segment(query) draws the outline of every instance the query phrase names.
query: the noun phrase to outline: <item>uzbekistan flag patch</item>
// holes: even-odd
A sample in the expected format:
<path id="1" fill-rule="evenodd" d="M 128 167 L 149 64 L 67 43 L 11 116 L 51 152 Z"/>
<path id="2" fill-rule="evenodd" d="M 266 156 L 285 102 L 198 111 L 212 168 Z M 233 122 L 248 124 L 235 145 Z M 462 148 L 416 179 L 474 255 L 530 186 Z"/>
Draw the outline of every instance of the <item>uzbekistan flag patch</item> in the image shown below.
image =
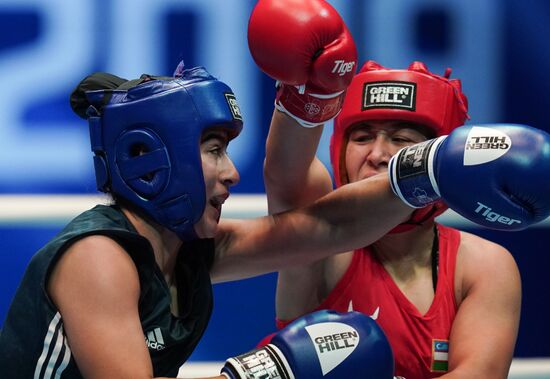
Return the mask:
<path id="1" fill-rule="evenodd" d="M 449 340 L 442 340 L 432 339 L 432 351 L 431 372 L 448 372 L 448 362 Z"/>

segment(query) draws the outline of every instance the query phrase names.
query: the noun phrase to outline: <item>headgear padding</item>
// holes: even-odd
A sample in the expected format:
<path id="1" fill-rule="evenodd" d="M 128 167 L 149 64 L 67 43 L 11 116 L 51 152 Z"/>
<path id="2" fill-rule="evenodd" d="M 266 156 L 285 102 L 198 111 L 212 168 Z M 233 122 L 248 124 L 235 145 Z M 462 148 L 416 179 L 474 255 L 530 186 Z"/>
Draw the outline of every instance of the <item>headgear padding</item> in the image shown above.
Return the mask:
<path id="1" fill-rule="evenodd" d="M 460 79 L 449 79 L 452 70 L 447 69 L 443 77 L 431 73 L 423 62 L 413 62 L 406 70 L 388 69 L 373 61 L 367 61 L 361 69 L 354 77 L 347 91 L 342 110 L 335 120 L 330 146 L 331 161 L 336 185 L 340 186 L 348 182 L 345 161 L 345 152 L 350 127 L 360 123 L 377 120 L 391 120 L 408 122 L 426 127 L 433 131 L 435 136 L 447 135 L 455 128 L 464 124 L 468 117 L 467 112 L 468 105 L 466 96 L 462 92 Z M 444 204 L 440 203 L 433 206 L 416 210 L 408 222 L 399 226 L 392 231 L 396 232 L 410 230 L 413 226 L 434 218 L 447 208 Z"/>
<path id="2" fill-rule="evenodd" d="M 116 89 L 85 92 L 91 105 L 88 112 L 92 148 L 98 189 L 104 192 L 110 192 L 132 203 L 157 222 L 175 232 L 184 240 L 196 238 L 193 226 L 201 217 L 205 207 L 205 190 L 200 151 L 201 136 L 206 129 L 213 127 L 222 127 L 230 131 L 230 138 L 237 136 L 242 128 L 242 117 L 234 95 L 229 87 L 209 74 L 203 67 L 183 71 L 178 78 L 143 77 L 133 83 L 127 82 Z"/>

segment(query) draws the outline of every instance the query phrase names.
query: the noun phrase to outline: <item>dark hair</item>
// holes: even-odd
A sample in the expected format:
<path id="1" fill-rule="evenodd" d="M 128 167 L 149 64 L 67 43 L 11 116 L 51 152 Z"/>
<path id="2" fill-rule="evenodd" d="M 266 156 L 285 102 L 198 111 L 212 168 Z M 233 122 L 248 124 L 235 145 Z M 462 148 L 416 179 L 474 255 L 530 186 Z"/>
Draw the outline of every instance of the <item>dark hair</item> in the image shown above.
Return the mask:
<path id="1" fill-rule="evenodd" d="M 70 96 L 70 102 L 73 112 L 83 119 L 88 119 L 87 111 L 92 104 L 100 113 L 104 105 L 110 102 L 113 91 L 118 90 L 124 91 L 151 80 L 164 79 L 174 79 L 170 77 L 154 76 L 147 74 L 143 74 L 137 79 L 128 80 L 109 73 L 101 72 L 96 72 L 84 78 L 76 87 L 72 92 Z M 105 95 L 102 99 L 101 103 L 91 103 L 86 94 L 88 91 L 105 90 Z"/>
<path id="2" fill-rule="evenodd" d="M 128 81 L 128 80 L 119 77 L 108 73 L 98 72 L 85 77 L 75 88 L 70 95 L 70 105 L 75 114 L 84 119 L 87 119 L 87 110 L 91 104 L 86 96 L 86 92 L 97 90 L 115 90 Z"/>

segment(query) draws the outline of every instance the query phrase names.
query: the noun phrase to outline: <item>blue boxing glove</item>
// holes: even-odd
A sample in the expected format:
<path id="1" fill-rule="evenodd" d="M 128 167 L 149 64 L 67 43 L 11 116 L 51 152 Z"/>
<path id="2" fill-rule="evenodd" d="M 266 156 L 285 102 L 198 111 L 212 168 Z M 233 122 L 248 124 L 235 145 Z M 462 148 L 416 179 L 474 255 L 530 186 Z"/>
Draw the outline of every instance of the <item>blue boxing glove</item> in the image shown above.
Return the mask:
<path id="1" fill-rule="evenodd" d="M 550 135 L 543 131 L 525 125 L 505 124 L 463 126 L 454 130 L 449 136 L 444 136 L 402 149 L 390 160 L 388 172 L 393 191 L 406 203 L 413 207 L 423 207 L 441 198 L 450 208 L 471 221 L 488 228 L 507 231 L 522 230 L 533 224 L 546 219 L 550 214 Z"/>
<path id="2" fill-rule="evenodd" d="M 230 379 L 250 379 L 254 378 L 271 379 L 343 379 L 392 379 L 394 368 L 393 353 L 383 332 L 374 320 L 360 312 L 340 313 L 328 310 L 321 310 L 299 318 L 277 333 L 266 346 L 227 360 L 222 370 L 222 374 Z"/>

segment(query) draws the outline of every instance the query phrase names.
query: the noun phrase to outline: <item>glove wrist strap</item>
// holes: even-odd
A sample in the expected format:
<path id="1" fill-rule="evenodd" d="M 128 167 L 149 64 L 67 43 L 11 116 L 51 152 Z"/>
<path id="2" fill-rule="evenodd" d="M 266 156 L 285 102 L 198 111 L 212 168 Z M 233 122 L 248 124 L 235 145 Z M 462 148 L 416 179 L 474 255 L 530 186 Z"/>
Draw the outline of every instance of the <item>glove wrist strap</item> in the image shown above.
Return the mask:
<path id="1" fill-rule="evenodd" d="M 229 358 L 222 369 L 221 374 L 231 379 L 255 379 L 260 377 L 267 379 L 295 379 L 294 375 L 288 362 L 281 351 L 274 344 L 269 344 L 261 348 L 256 349 L 233 358 Z"/>
<path id="2" fill-rule="evenodd" d="M 446 135 L 441 137 L 403 148 L 395 155 L 391 159 L 389 163 L 388 173 L 392 190 L 396 195 L 408 205 L 414 208 L 422 208 L 439 200 L 441 197 L 438 185 L 435 178 L 434 165 L 435 158 L 439 147 L 446 137 Z"/>
<path id="3" fill-rule="evenodd" d="M 303 91 L 303 86 L 298 87 L 282 84 L 277 87 L 277 93 L 275 103 L 275 107 L 280 111 L 287 114 L 304 127 L 316 127 L 336 117 L 341 109 L 345 94 L 345 90 L 331 94 L 314 94 Z"/>

